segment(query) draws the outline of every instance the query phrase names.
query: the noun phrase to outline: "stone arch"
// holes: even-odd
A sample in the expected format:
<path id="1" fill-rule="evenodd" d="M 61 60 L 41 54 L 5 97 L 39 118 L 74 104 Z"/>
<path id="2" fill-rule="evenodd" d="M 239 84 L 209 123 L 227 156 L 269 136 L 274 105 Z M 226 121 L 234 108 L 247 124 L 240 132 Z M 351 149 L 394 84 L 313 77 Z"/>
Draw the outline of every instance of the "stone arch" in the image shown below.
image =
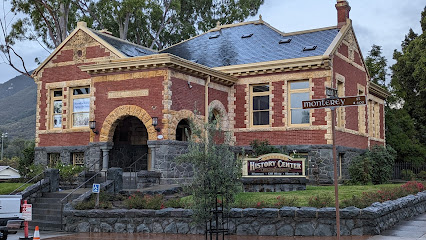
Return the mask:
<path id="1" fill-rule="evenodd" d="M 157 133 L 155 129 L 152 125 L 152 119 L 150 115 L 143 109 L 138 106 L 134 105 L 125 105 L 118 107 L 111 112 L 106 118 L 103 123 L 102 128 L 100 134 L 100 142 L 112 142 L 114 133 L 115 130 L 119 121 L 129 116 L 133 116 L 138 118 L 145 126 L 147 130 L 148 134 L 148 140 L 157 140 Z"/>
<path id="2" fill-rule="evenodd" d="M 221 118 L 221 127 L 223 131 L 229 131 L 229 120 L 228 115 L 224 106 L 221 102 L 217 100 L 213 100 L 209 105 L 208 110 L 210 115 L 215 109 L 218 112 Z"/>
<path id="3" fill-rule="evenodd" d="M 176 129 L 178 125 L 178 124 L 181 120 L 186 119 L 194 121 L 197 125 L 202 123 L 202 119 L 200 119 L 200 117 L 196 115 L 191 111 L 187 110 L 181 110 L 174 113 L 169 121 L 168 128 L 168 139 L 172 140 L 176 140 Z"/>

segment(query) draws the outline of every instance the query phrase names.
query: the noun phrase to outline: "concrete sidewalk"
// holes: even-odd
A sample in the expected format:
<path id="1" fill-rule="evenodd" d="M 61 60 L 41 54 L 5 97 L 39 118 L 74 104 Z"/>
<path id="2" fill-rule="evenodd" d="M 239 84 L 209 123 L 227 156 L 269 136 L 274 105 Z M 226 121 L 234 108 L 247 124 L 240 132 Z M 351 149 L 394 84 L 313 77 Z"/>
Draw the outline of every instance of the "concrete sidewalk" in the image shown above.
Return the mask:
<path id="1" fill-rule="evenodd" d="M 409 219 L 400 222 L 391 229 L 383 232 L 381 235 L 377 235 L 370 238 L 367 240 L 426 240 L 426 213 L 418 216 L 411 219 Z"/>
<path id="2" fill-rule="evenodd" d="M 71 240 L 90 240 L 94 239 L 99 240 L 141 239 L 150 240 L 205 240 L 204 235 L 191 235 L 169 234 L 141 234 L 137 233 L 131 234 L 109 233 L 72 233 L 60 232 L 40 231 L 41 239 Z M 426 213 L 423 214 L 408 220 L 402 221 L 391 229 L 384 232 L 380 235 L 372 236 L 342 236 L 340 240 L 426 240 Z M 285 237 L 271 236 L 273 237 L 265 236 L 239 236 L 231 235 L 233 236 L 228 236 L 224 239 L 231 240 L 311 240 L 335 240 L 337 237 Z M 17 240 L 24 235 L 21 229 L 17 234 L 9 235 L 8 240 Z M 34 231 L 30 231 L 30 235 L 32 235 Z"/>

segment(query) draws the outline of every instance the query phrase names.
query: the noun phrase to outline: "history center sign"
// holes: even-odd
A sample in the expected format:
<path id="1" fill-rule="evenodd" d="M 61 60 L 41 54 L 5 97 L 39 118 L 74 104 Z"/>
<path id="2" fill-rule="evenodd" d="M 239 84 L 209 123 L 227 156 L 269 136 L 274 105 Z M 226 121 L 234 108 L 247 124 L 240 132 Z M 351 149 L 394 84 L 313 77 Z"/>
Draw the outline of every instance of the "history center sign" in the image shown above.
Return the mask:
<path id="1" fill-rule="evenodd" d="M 286 177 L 287 176 L 305 176 L 305 164 L 304 159 L 294 159 L 289 156 L 283 154 L 273 153 L 254 158 L 248 158 L 244 159 L 243 164 L 243 176 L 259 176 L 259 174 L 264 175 L 270 175 Z"/>

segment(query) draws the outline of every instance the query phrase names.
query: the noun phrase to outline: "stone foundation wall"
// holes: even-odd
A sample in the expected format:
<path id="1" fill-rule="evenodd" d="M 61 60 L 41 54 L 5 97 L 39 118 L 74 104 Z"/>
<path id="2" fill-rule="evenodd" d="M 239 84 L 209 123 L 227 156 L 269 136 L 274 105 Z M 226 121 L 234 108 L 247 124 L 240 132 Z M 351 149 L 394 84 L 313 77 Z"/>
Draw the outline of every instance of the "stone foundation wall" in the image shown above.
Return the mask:
<path id="1" fill-rule="evenodd" d="M 72 232 L 128 232 L 197 234 L 204 234 L 204 227 L 191 225 L 191 219 L 192 211 L 185 209 L 175 209 L 169 208 L 160 210 L 91 210 L 87 211 L 77 210 L 68 210 L 64 211 L 65 230 Z M 272 209 L 268 208 L 262 209 L 241 209 L 235 208 L 230 211 L 229 227 L 232 234 L 243 235 L 301 236 L 331 236 L 336 235 L 335 222 L 335 208 L 323 208 L 319 209 L 308 207 L 297 208 L 293 207 L 284 207 L 280 209 Z M 391 227 L 399 221 L 418 215 L 426 211 L 426 191 L 414 195 L 410 195 L 396 200 L 380 203 L 375 203 L 371 206 L 363 209 L 351 207 L 340 210 L 342 235 L 376 235 Z"/>
<path id="2" fill-rule="evenodd" d="M 187 163 L 177 163 L 176 157 L 186 152 L 188 147 L 188 142 L 177 141 L 171 140 L 164 140 L 160 141 L 148 141 L 148 146 L 151 150 L 151 154 L 153 159 L 153 163 L 151 171 L 161 172 L 161 184 L 168 184 L 185 183 L 191 180 L 193 175 L 193 168 L 191 164 Z"/>

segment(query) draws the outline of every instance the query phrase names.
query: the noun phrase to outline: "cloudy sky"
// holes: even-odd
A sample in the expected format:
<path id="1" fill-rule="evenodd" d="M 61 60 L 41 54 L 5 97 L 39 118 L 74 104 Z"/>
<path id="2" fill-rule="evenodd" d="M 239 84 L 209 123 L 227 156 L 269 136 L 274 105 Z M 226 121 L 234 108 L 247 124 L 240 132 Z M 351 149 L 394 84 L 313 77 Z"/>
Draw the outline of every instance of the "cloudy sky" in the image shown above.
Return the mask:
<path id="1" fill-rule="evenodd" d="M 384 54 L 390 65 L 394 63 L 392 56 L 394 49 L 400 49 L 400 44 L 410 27 L 417 33 L 421 33 L 420 20 L 420 15 L 425 6 L 425 0 L 349 0 L 351 8 L 350 17 L 353 22 L 354 29 L 364 57 L 366 57 L 373 44 L 382 46 Z M 265 4 L 260 7 L 259 12 L 262 16 L 263 20 L 280 30 L 285 32 L 289 32 L 333 26 L 337 24 L 337 13 L 334 5 L 337 0 L 265 0 Z M 37 67 L 34 61 L 35 57 L 44 60 L 49 54 L 39 44 L 32 42 L 26 42 L 17 45 L 17 51 L 21 53 L 30 69 Z M 6 64 L 0 64 L 0 83 L 4 82 L 19 74 Z M 258 16 L 248 19 L 253 20 L 258 18 Z"/>

